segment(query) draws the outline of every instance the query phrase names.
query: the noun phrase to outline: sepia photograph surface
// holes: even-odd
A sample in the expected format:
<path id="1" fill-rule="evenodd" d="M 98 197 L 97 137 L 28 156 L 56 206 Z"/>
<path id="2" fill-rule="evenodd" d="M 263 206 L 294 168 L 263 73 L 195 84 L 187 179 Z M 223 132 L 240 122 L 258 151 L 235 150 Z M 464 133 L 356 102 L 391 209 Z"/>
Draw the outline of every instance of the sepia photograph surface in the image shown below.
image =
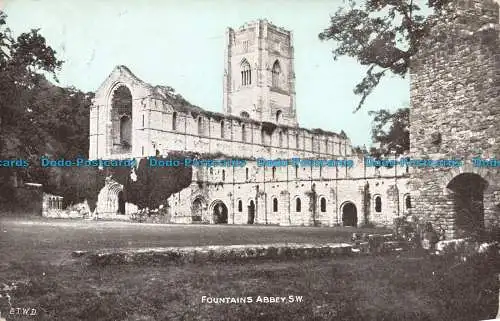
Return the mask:
<path id="1" fill-rule="evenodd" d="M 160 320 L 388 320 L 500 320 L 500 0 L 254 0 L 170 0 L 124 1 L 0 0 L 0 321 L 23 320 L 155 321 Z"/>

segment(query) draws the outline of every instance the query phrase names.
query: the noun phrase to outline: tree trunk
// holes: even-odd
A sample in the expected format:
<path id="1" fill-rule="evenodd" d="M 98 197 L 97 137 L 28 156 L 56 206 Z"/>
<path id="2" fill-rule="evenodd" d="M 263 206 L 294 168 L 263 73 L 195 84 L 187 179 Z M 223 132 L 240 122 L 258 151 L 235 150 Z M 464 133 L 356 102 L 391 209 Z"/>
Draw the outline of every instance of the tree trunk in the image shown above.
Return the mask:
<path id="1" fill-rule="evenodd" d="M 500 319 L 500 274 L 498 274 L 499 283 L 498 298 L 499 299 L 498 306 L 499 304 L 498 308 L 498 312 L 496 318 L 496 319 Z"/>

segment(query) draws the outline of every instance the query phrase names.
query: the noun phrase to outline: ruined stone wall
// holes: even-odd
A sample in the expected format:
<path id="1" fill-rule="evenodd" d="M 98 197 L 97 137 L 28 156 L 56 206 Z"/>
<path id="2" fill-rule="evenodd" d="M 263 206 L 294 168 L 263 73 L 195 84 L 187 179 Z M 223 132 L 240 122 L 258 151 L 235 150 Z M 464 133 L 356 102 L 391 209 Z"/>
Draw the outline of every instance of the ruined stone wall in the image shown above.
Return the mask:
<path id="1" fill-rule="evenodd" d="M 330 226 L 343 225 L 343 205 L 350 203 L 356 207 L 357 227 L 369 222 L 378 225 L 390 225 L 395 217 L 404 215 L 405 211 L 403 199 L 409 194 L 408 174 L 399 168 L 364 168 L 359 162 L 357 167 L 351 169 L 339 168 L 298 168 L 297 172 L 293 166 L 277 167 L 273 174 L 273 169 L 269 167 L 258 167 L 255 162 L 249 162 L 245 168 L 229 168 L 195 169 L 193 174 L 194 180 L 190 187 L 171 196 L 168 201 L 171 210 L 173 223 L 192 223 L 193 203 L 198 199 L 202 199 L 204 220 L 209 223 L 213 223 L 213 203 L 220 202 L 224 203 L 228 210 L 228 224 L 247 224 L 249 215 L 249 205 L 252 200 L 255 205 L 255 224 L 303 225 L 307 226 L 314 225 Z M 378 213 L 372 205 L 365 209 L 363 205 L 366 200 L 371 204 L 376 196 L 381 196 L 382 207 Z M 325 208 L 321 207 L 321 198 L 325 198 Z M 297 198 L 300 198 L 300 210 L 297 211 Z M 365 186 L 369 187 L 369 193 L 365 193 Z M 274 207 L 274 199 L 277 199 L 277 208 Z M 242 204 L 241 211 L 238 204 L 241 199 Z"/>
<path id="2" fill-rule="evenodd" d="M 489 183 L 484 193 L 485 224 L 490 225 L 498 223 L 497 203 L 494 203 L 492 195 L 498 189 L 499 175 L 495 169 L 480 169 L 470 165 L 472 157 L 493 158 L 500 158 L 500 142 L 498 137 L 500 133 L 500 45 L 498 29 L 499 15 L 497 4 L 489 0 L 454 0 L 447 9 L 445 15 L 437 18 L 438 22 L 424 43 L 417 57 L 412 61 L 411 76 L 411 108 L 410 112 L 411 134 L 411 158 L 447 159 L 454 158 L 464 161 L 464 166 L 459 168 L 413 169 L 411 173 L 412 197 L 415 206 L 412 210 L 414 214 L 425 217 L 446 230 L 446 236 L 450 238 L 457 236 L 456 222 L 457 214 L 457 203 L 453 192 L 447 188 L 451 180 L 462 173 L 476 173 Z"/>

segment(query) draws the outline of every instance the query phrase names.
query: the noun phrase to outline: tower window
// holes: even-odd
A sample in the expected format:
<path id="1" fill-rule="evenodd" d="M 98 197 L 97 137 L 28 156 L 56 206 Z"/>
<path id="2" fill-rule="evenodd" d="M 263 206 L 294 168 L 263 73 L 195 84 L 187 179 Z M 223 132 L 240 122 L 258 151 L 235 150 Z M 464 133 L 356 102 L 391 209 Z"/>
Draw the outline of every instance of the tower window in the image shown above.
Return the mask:
<path id="1" fill-rule="evenodd" d="M 280 110 L 279 109 L 276 113 L 276 123 L 281 123 L 282 117 L 282 111 Z"/>
<path id="2" fill-rule="evenodd" d="M 298 169 L 299 169 L 298 165 L 295 165 L 295 178 L 298 178 L 298 171 L 299 173 Z"/>
<path id="3" fill-rule="evenodd" d="M 273 200 L 273 212 L 278 212 L 278 200 L 279 199 L 275 198 Z"/>
<path id="4" fill-rule="evenodd" d="M 246 168 L 246 180 L 250 179 L 249 178 L 249 170 L 250 169 Z"/>
<path id="5" fill-rule="evenodd" d="M 222 181 L 225 181 L 225 170 L 222 170 Z"/>
<path id="6" fill-rule="evenodd" d="M 238 212 L 242 212 L 242 208 L 243 208 L 242 204 L 242 200 L 239 200 L 238 203 Z"/>
<path id="7" fill-rule="evenodd" d="M 299 134 L 296 134 L 295 137 L 296 145 L 296 149 L 297 149 L 301 148 L 299 146 Z"/>
<path id="8" fill-rule="evenodd" d="M 279 133 L 279 147 L 283 147 L 283 135 L 281 131 Z"/>
<path id="9" fill-rule="evenodd" d="M 297 198 L 296 201 L 296 212 L 301 212 L 301 202 L 300 198 Z"/>
<path id="10" fill-rule="evenodd" d="M 220 121 L 222 122 L 220 123 L 221 129 L 220 134 L 221 138 L 224 138 L 225 134 L 224 132 L 225 130 L 224 125 L 225 127 L 224 121 Z"/>
<path id="11" fill-rule="evenodd" d="M 240 113 L 240 117 L 244 118 L 248 118 L 251 116 L 247 113 L 249 112 L 244 111 Z"/>
<path id="12" fill-rule="evenodd" d="M 272 68 L 272 87 L 279 87 L 279 79 L 281 71 L 280 65 L 278 61 L 276 60 Z"/>
<path id="13" fill-rule="evenodd" d="M 246 128 L 244 124 L 242 126 L 242 141 L 245 142 L 246 142 L 247 138 L 246 140 Z"/>
<path id="14" fill-rule="evenodd" d="M 275 179 L 276 177 L 276 167 L 272 167 L 272 178 Z"/>
<path id="15" fill-rule="evenodd" d="M 251 84 L 251 69 L 250 65 L 246 59 L 242 62 L 241 67 L 241 82 L 243 86 L 247 86 Z"/>

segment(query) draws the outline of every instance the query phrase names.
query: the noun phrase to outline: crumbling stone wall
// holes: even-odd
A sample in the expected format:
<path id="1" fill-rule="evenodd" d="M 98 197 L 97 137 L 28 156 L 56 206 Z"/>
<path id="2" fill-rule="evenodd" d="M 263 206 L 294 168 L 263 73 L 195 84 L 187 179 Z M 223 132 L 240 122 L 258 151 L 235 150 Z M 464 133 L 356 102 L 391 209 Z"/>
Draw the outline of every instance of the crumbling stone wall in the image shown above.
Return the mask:
<path id="1" fill-rule="evenodd" d="M 492 0 L 454 0 L 432 30 L 422 47 L 417 57 L 412 61 L 411 76 L 411 105 L 410 118 L 411 128 L 410 137 L 412 158 L 448 159 L 455 158 L 464 161 L 464 167 L 433 169 L 429 168 L 413 169 L 411 175 L 412 198 L 414 206 L 411 210 L 414 214 L 428 218 L 446 231 L 446 237 L 451 238 L 459 235 L 456 222 L 458 213 L 457 194 L 448 188 L 451 180 L 462 173 L 475 173 L 487 182 L 483 193 L 484 209 L 484 225 L 489 226 L 499 224 L 498 202 L 497 197 L 499 188 L 500 176 L 495 168 L 478 168 L 471 165 L 472 157 L 491 158 L 500 158 L 500 67 L 499 12 L 498 3 Z"/>

